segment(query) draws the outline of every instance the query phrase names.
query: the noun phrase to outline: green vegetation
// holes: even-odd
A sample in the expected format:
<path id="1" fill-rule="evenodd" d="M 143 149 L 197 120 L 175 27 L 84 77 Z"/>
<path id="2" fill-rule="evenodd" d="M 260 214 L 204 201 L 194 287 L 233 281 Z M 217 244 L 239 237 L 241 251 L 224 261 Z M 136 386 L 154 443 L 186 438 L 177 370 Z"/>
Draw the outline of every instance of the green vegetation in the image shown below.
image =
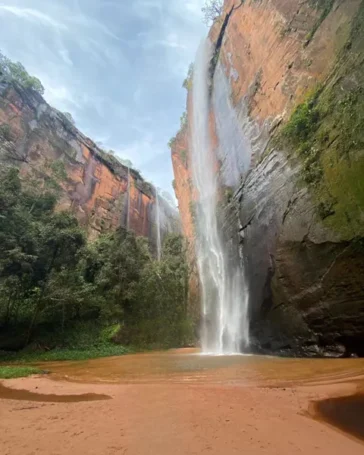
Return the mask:
<path id="1" fill-rule="evenodd" d="M 288 123 L 284 127 L 282 132 L 284 136 L 297 145 L 301 145 L 302 150 L 307 148 L 307 142 L 311 140 L 312 134 L 318 128 L 319 114 L 317 107 L 317 101 L 321 90 L 316 90 L 314 94 L 310 95 L 306 101 L 298 106 L 293 113 Z"/>
<path id="2" fill-rule="evenodd" d="M 42 95 L 44 94 L 44 88 L 39 79 L 33 76 L 30 76 L 24 67 L 20 62 L 15 63 L 6 57 L 0 52 L 0 79 L 4 77 L 10 80 L 14 80 L 15 81 L 25 88 L 33 90 Z"/>
<path id="3" fill-rule="evenodd" d="M 187 166 L 188 163 L 187 158 L 188 157 L 187 152 L 185 149 L 183 149 L 179 151 L 179 154 L 184 165 Z"/>
<path id="4" fill-rule="evenodd" d="M 187 127 L 188 121 L 188 116 L 186 110 L 182 115 L 180 119 L 180 124 L 181 130 L 182 130 Z"/>
<path id="5" fill-rule="evenodd" d="M 206 0 L 205 3 L 204 7 L 202 8 L 203 18 L 204 23 L 209 26 L 212 23 L 216 20 L 222 15 L 224 2 L 223 0 Z"/>
<path id="6" fill-rule="evenodd" d="M 289 121 L 282 129 L 278 138 L 278 144 L 289 150 L 294 150 L 302 163 L 302 179 L 312 193 L 317 209 L 317 213 L 326 226 L 341 234 L 342 238 L 364 237 L 364 229 L 362 221 L 362 215 L 364 208 L 364 188 L 363 184 L 364 168 L 364 2 L 362 2 L 360 10 L 355 20 L 348 40 L 339 54 L 335 70 L 324 86 L 318 88 L 307 97 L 306 101 L 297 107 Z"/>
<path id="7" fill-rule="evenodd" d="M 106 151 L 100 148 L 97 152 L 99 158 L 113 173 L 121 175 L 125 174 L 125 166 L 132 170 L 136 178 L 142 181 L 143 180 L 140 171 L 134 168 L 133 164 L 130 160 L 121 158 L 116 156 L 116 152 L 112 150 Z"/>
<path id="8" fill-rule="evenodd" d="M 123 229 L 102 236 L 96 241 L 90 244 L 73 213 L 55 211 L 58 196 L 46 186 L 31 184 L 30 177 L 22 180 L 17 169 L 7 168 L 0 171 L 0 349 L 11 351 L 25 350 L 18 358 L 39 358 L 39 352 L 43 352 L 41 359 L 77 359 L 110 355 L 118 355 L 127 352 L 123 345 L 146 347 L 179 347 L 191 342 L 192 329 L 187 316 L 188 269 L 185 257 L 185 246 L 181 237 L 173 235 L 165 237 L 161 262 L 157 261 L 152 257 L 147 239 L 137 237 Z M 63 174 L 62 162 L 55 162 L 51 167 L 54 173 Z M 9 360 L 13 357 L 4 355 L 0 358 Z"/>
<path id="9" fill-rule="evenodd" d="M 192 89 L 193 77 L 194 66 L 192 62 L 189 67 L 187 76 L 184 81 L 182 86 L 188 91 Z"/>
<path id="10" fill-rule="evenodd" d="M 177 134 L 184 130 L 187 127 L 188 123 L 188 115 L 186 111 L 181 115 L 180 120 L 180 129 L 178 133 Z M 168 147 L 172 150 L 176 143 L 177 139 L 177 135 L 170 139 L 168 143 Z"/>
<path id="11" fill-rule="evenodd" d="M 293 113 L 288 123 L 282 128 L 281 137 L 294 147 L 303 161 L 303 178 L 307 184 L 317 184 L 322 179 L 322 170 L 318 156 L 320 151 L 316 143 L 315 134 L 319 127 L 320 123 L 321 113 L 317 105 L 321 90 L 319 87 L 304 103 L 299 105 Z"/>
<path id="12" fill-rule="evenodd" d="M 7 141 L 11 141 L 11 133 L 10 126 L 7 124 L 1 124 L 0 127 L 0 139 Z"/>
<path id="13" fill-rule="evenodd" d="M 126 166 L 131 169 L 134 168 L 133 163 L 132 164 L 131 160 L 122 158 L 118 158 L 121 163 L 125 166 Z M 113 152 L 110 149 L 109 153 Z M 115 152 L 114 153 L 115 155 Z"/>
<path id="14" fill-rule="evenodd" d="M 56 160 L 51 163 L 50 167 L 52 171 L 54 178 L 58 181 L 64 181 L 68 179 L 67 174 L 65 166 L 63 161 L 61 160 Z"/>
<path id="15" fill-rule="evenodd" d="M 232 188 L 226 188 L 224 193 L 225 205 L 230 204 L 233 198 L 234 192 Z"/>
<path id="16" fill-rule="evenodd" d="M 191 200 L 189 204 L 189 208 L 190 214 L 192 218 L 194 224 L 196 223 L 197 217 L 197 209 L 196 202 Z"/>
<path id="17" fill-rule="evenodd" d="M 172 149 L 176 142 L 176 137 L 177 136 L 173 137 L 169 140 L 168 145 L 168 146 L 172 151 Z"/>
<path id="18" fill-rule="evenodd" d="M 29 353 L 21 351 L 13 355 L 6 353 L 0 356 L 1 360 L 10 364 L 42 362 L 71 361 L 78 361 L 109 357 L 114 357 L 129 354 L 132 350 L 120 345 L 115 344 L 111 344 L 103 347 L 92 347 L 81 349 L 76 349 L 56 348 L 47 352 L 34 351 L 36 352 Z"/>
<path id="19" fill-rule="evenodd" d="M 92 320 L 88 321 L 69 321 L 63 331 L 55 331 L 53 325 L 46 324 L 38 326 L 35 341 L 20 351 L 10 352 L 0 352 L 0 358 L 2 362 L 6 362 L 12 364 L 19 364 L 49 361 L 78 360 L 84 360 L 103 357 L 118 356 L 126 354 L 132 351 L 132 348 L 127 348 L 114 342 L 114 339 L 118 334 L 121 328 L 121 324 L 115 324 L 110 326 L 106 326 L 99 321 Z M 1 339 L 9 338 L 11 335 L 5 331 Z"/>
<path id="20" fill-rule="evenodd" d="M 0 379 L 13 379 L 22 377 L 26 377 L 37 374 L 40 374 L 44 373 L 40 369 L 33 367 L 8 366 L 0 366 Z"/>
<path id="21" fill-rule="evenodd" d="M 75 125 L 75 121 L 71 113 L 67 112 L 63 112 L 65 113 L 62 113 L 63 117 L 71 124 L 74 126 Z"/>

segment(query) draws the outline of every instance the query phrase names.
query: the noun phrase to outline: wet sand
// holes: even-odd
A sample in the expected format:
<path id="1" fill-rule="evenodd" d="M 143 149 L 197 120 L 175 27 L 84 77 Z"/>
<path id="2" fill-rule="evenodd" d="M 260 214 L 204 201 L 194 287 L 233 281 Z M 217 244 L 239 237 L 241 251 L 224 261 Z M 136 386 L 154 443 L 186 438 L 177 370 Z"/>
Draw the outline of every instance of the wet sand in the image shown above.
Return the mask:
<path id="1" fill-rule="evenodd" d="M 201 454 L 267 454 L 286 455 L 303 454 L 364 454 L 364 445 L 360 433 L 362 413 L 362 405 L 352 398 L 344 399 L 344 405 L 334 398 L 351 397 L 363 391 L 363 360 L 324 360 L 314 361 L 260 358 L 241 359 L 217 358 L 202 359 L 185 353 L 149 354 L 86 362 L 48 364 L 47 368 L 55 372 L 49 377 L 37 377 L 5 381 L 0 389 L 0 451 L 1 455 L 61 454 L 105 454 L 158 455 Z M 333 415 L 349 415 L 346 427 L 332 420 Z M 30 396 L 18 390 L 29 391 Z M 88 396 L 98 401 L 89 401 Z M 35 401 L 33 393 L 39 395 Z"/>

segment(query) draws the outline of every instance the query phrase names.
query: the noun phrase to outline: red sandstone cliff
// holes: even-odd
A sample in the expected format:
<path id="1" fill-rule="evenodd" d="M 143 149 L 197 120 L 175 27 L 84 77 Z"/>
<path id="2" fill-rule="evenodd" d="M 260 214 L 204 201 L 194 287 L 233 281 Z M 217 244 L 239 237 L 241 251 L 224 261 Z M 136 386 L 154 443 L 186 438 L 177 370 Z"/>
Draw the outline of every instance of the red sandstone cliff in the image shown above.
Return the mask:
<path id="1" fill-rule="evenodd" d="M 250 291 L 250 316 L 254 335 L 265 349 L 299 349 L 308 345 L 313 352 L 323 352 L 333 346 L 339 351 L 356 349 L 363 334 L 362 304 L 364 293 L 359 283 L 364 270 L 363 257 L 359 252 L 358 241 L 364 238 L 362 218 L 364 207 L 363 187 L 357 183 L 364 179 L 364 148 L 362 108 L 363 104 L 364 4 L 363 0 L 305 0 L 294 2 L 290 0 L 225 0 L 223 15 L 212 26 L 209 35 L 215 50 L 211 63 L 211 135 L 213 144 L 212 159 L 219 163 L 218 170 L 224 206 L 223 227 L 227 241 L 235 245 L 240 234 L 240 244 L 235 247 L 243 249 Z M 197 196 L 194 191 L 187 129 L 178 134 L 172 148 L 176 195 L 178 199 L 184 233 L 193 242 L 193 221 L 190 211 Z M 317 115 L 317 120 L 294 118 L 300 128 L 304 124 L 306 138 L 297 144 L 277 142 L 282 127 L 290 122 L 295 109 L 314 93 L 314 103 L 303 109 L 303 115 Z M 232 202 L 224 200 L 224 190 L 229 187 L 229 200 L 235 192 Z M 188 100 L 188 118 L 192 117 L 193 102 Z"/>
<path id="2" fill-rule="evenodd" d="M 11 145 L 0 157 L 5 162 L 20 165 L 22 174 L 32 175 L 40 185 L 44 185 L 46 180 L 54 174 L 54 165 L 59 164 L 64 168 L 66 175 L 60 183 L 62 191 L 58 209 L 71 209 L 88 232 L 89 238 L 93 239 L 103 232 L 107 232 L 121 226 L 128 226 L 136 235 L 149 237 L 154 245 L 156 241 L 156 208 L 155 189 L 149 184 L 135 171 L 129 170 L 115 158 L 105 153 L 79 131 L 59 112 L 48 105 L 41 96 L 32 91 L 24 89 L 16 83 L 9 83 L 2 81 L 0 85 L 0 124 L 7 127 Z M 163 231 L 178 231 L 178 219 L 163 201 L 161 210 L 165 212 Z"/>

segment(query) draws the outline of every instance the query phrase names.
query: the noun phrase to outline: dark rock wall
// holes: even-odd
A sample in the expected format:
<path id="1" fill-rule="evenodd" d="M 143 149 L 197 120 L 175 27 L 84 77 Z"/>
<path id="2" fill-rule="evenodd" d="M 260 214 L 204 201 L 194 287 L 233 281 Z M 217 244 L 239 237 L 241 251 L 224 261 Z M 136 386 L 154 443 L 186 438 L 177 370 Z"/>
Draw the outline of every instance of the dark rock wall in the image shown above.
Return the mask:
<path id="1" fill-rule="evenodd" d="M 214 149 L 222 191 L 220 217 L 226 241 L 231 251 L 238 251 L 243 262 L 249 288 L 252 349 L 261 352 L 276 352 L 304 355 L 364 355 L 364 185 L 364 2 L 360 0 L 327 1 L 247 0 L 226 19 L 237 1 L 225 0 L 225 13 L 212 27 L 209 38 L 220 46 L 212 65 L 211 112 Z M 187 185 L 189 171 L 184 175 L 175 167 L 176 186 L 185 234 L 191 235 L 191 220 L 187 212 L 188 202 L 194 199 L 194 189 Z M 189 114 L 193 108 L 190 101 L 188 107 Z M 176 163 L 177 148 L 173 155 Z"/>

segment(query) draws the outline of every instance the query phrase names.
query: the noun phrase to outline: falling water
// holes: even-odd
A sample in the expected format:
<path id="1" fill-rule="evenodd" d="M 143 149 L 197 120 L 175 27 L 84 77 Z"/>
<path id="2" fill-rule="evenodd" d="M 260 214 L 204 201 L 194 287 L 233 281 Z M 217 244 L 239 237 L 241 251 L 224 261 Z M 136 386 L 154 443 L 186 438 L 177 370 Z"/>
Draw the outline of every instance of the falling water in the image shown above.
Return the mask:
<path id="1" fill-rule="evenodd" d="M 248 345 L 248 322 L 247 317 L 248 295 L 244 281 L 244 275 L 238 261 L 231 260 L 225 248 L 219 232 L 217 218 L 218 182 L 213 158 L 209 124 L 210 99 L 209 94 L 209 84 L 210 80 L 209 69 L 212 53 L 211 43 L 208 39 L 200 46 L 194 67 L 193 88 L 193 114 L 191 133 L 191 154 L 194 184 L 198 192 L 197 215 L 197 237 L 196 241 L 198 264 L 202 289 L 202 329 L 201 338 L 202 348 L 205 353 L 228 354 L 239 352 Z"/>
<path id="2" fill-rule="evenodd" d="M 128 179 L 127 183 L 128 187 L 127 188 L 127 195 L 128 199 L 127 204 L 127 218 L 126 222 L 127 230 L 128 232 L 130 229 L 130 186 L 130 167 L 128 167 Z"/>
<path id="3" fill-rule="evenodd" d="M 160 203 L 159 198 L 158 191 L 155 187 L 156 195 L 156 220 L 157 240 L 157 256 L 159 262 L 161 259 L 161 235 L 160 216 Z"/>

